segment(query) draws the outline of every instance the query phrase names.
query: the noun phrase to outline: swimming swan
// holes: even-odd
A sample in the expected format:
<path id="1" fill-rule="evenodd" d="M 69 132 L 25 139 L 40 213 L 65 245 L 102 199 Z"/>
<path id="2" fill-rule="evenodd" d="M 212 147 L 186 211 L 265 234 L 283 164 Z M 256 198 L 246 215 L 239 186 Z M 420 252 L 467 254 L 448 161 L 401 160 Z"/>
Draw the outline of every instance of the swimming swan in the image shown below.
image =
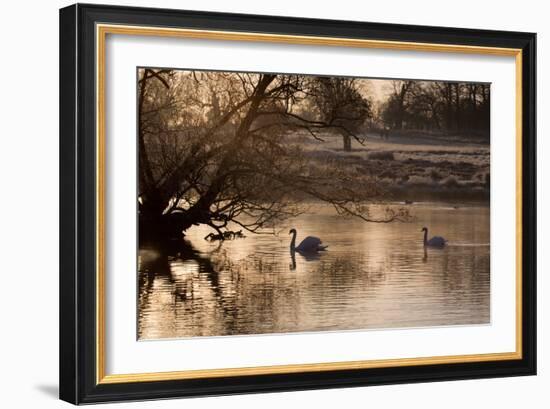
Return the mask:
<path id="1" fill-rule="evenodd" d="M 423 243 L 425 247 L 431 247 L 442 248 L 446 245 L 447 241 L 447 240 L 440 236 L 435 236 L 428 240 L 427 238 L 428 234 L 428 230 L 427 227 L 423 227 L 421 231 L 425 232 L 424 233 L 424 236 Z"/>
<path id="2" fill-rule="evenodd" d="M 329 246 L 327 245 L 322 245 L 322 241 L 319 238 L 311 236 L 306 237 L 298 246 L 295 245 L 297 232 L 293 227 L 288 233 L 293 235 L 291 240 L 290 247 L 291 252 L 297 251 L 298 252 L 310 253 L 314 252 L 323 251 Z"/>

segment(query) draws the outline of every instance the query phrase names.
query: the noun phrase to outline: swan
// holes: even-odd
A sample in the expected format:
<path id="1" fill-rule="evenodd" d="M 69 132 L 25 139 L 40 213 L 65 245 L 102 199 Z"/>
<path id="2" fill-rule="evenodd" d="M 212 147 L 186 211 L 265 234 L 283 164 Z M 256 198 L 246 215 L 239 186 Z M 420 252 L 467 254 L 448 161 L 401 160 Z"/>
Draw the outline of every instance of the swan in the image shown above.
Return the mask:
<path id="1" fill-rule="evenodd" d="M 420 230 L 424 232 L 424 238 L 423 242 L 425 247 L 433 247 L 442 248 L 446 245 L 447 241 L 447 240 L 440 236 L 435 236 L 428 240 L 427 238 L 428 234 L 428 230 L 427 227 L 424 227 Z"/>
<path id="2" fill-rule="evenodd" d="M 289 231 L 289 234 L 293 234 L 291 242 L 290 247 L 291 252 L 297 251 L 298 252 L 310 253 L 314 252 L 323 251 L 329 246 L 325 245 L 322 245 L 322 241 L 319 238 L 311 236 L 306 237 L 298 246 L 295 245 L 297 232 L 294 228 Z"/>

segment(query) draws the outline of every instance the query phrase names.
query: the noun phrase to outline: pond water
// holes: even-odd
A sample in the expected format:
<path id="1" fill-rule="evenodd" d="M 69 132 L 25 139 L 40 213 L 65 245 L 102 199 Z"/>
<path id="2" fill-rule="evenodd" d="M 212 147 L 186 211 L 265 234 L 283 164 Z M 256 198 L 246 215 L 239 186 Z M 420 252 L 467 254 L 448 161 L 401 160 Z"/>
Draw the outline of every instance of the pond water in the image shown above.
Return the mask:
<path id="1" fill-rule="evenodd" d="M 176 243 L 171 248 L 162 250 L 146 247 L 139 248 L 138 337 L 148 339 L 317 331 L 484 324 L 490 322 L 490 286 L 489 207 L 482 205 L 466 205 L 458 207 L 442 203 L 415 203 L 409 207 L 414 220 L 406 223 L 369 223 L 337 216 L 329 206 L 315 205 L 310 212 L 292 220 L 276 235 L 256 235 L 248 233 L 245 238 L 216 242 L 203 240 L 211 229 L 198 227 L 188 230 L 185 243 Z M 308 235 L 316 236 L 329 246 L 327 250 L 314 256 L 292 255 L 289 249 L 290 241 L 288 230 L 293 227 L 298 231 L 297 244 Z M 421 229 L 424 225 L 429 228 L 429 236 L 440 235 L 449 241 L 445 249 L 424 249 Z"/>

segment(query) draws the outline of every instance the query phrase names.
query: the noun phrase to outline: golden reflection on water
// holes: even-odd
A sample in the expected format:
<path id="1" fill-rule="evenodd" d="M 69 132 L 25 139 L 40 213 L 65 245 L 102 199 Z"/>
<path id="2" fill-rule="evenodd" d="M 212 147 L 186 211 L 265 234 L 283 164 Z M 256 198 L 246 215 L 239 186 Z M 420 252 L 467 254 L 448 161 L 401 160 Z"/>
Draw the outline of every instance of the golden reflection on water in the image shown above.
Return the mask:
<path id="1" fill-rule="evenodd" d="M 139 248 L 139 290 L 138 333 L 140 339 L 148 339 L 249 334 L 473 324 L 481 324 L 490 322 L 489 208 L 485 206 L 467 206 L 456 208 L 446 204 L 424 203 L 411 206 L 411 210 L 416 219 L 409 223 L 368 223 L 336 216 L 328 206 L 315 207 L 315 211 L 294 219 L 275 236 L 247 234 L 247 238 L 211 243 L 203 239 L 210 229 L 198 227 L 187 231 L 186 243 L 176 243 L 169 249 Z M 287 233 L 292 226 L 298 230 L 297 242 L 309 235 L 320 237 L 329 246 L 328 251 L 305 257 L 297 253 L 293 257 L 289 250 L 290 238 Z M 427 225 L 430 235 L 443 235 L 450 243 L 445 249 L 424 249 L 420 229 Z"/>

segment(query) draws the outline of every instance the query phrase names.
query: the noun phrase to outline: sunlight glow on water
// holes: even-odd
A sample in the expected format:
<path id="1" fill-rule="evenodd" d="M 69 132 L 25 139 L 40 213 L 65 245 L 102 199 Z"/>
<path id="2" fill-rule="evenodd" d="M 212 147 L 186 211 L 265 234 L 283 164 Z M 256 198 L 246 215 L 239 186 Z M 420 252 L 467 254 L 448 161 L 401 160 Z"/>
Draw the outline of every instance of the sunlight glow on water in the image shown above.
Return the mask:
<path id="1" fill-rule="evenodd" d="M 317 207 L 314 214 L 306 214 L 294 219 L 275 236 L 247 234 L 246 238 L 212 243 L 202 239 L 211 229 L 198 227 L 187 232 L 186 239 L 196 251 L 177 247 L 169 251 L 141 248 L 139 254 L 139 295 L 138 329 L 140 339 L 148 339 L 249 334 L 473 324 L 484 324 L 490 322 L 489 206 L 466 206 L 456 209 L 447 204 L 421 203 L 409 207 L 415 220 L 409 223 L 368 223 L 335 215 L 328 206 Z M 290 237 L 287 232 L 292 226 L 298 230 L 297 244 L 308 235 L 320 237 L 329 250 L 307 258 L 297 253 L 293 259 L 289 251 Z M 438 235 L 445 237 L 450 243 L 445 249 L 423 249 L 420 228 L 429 227 L 429 236 Z"/>

